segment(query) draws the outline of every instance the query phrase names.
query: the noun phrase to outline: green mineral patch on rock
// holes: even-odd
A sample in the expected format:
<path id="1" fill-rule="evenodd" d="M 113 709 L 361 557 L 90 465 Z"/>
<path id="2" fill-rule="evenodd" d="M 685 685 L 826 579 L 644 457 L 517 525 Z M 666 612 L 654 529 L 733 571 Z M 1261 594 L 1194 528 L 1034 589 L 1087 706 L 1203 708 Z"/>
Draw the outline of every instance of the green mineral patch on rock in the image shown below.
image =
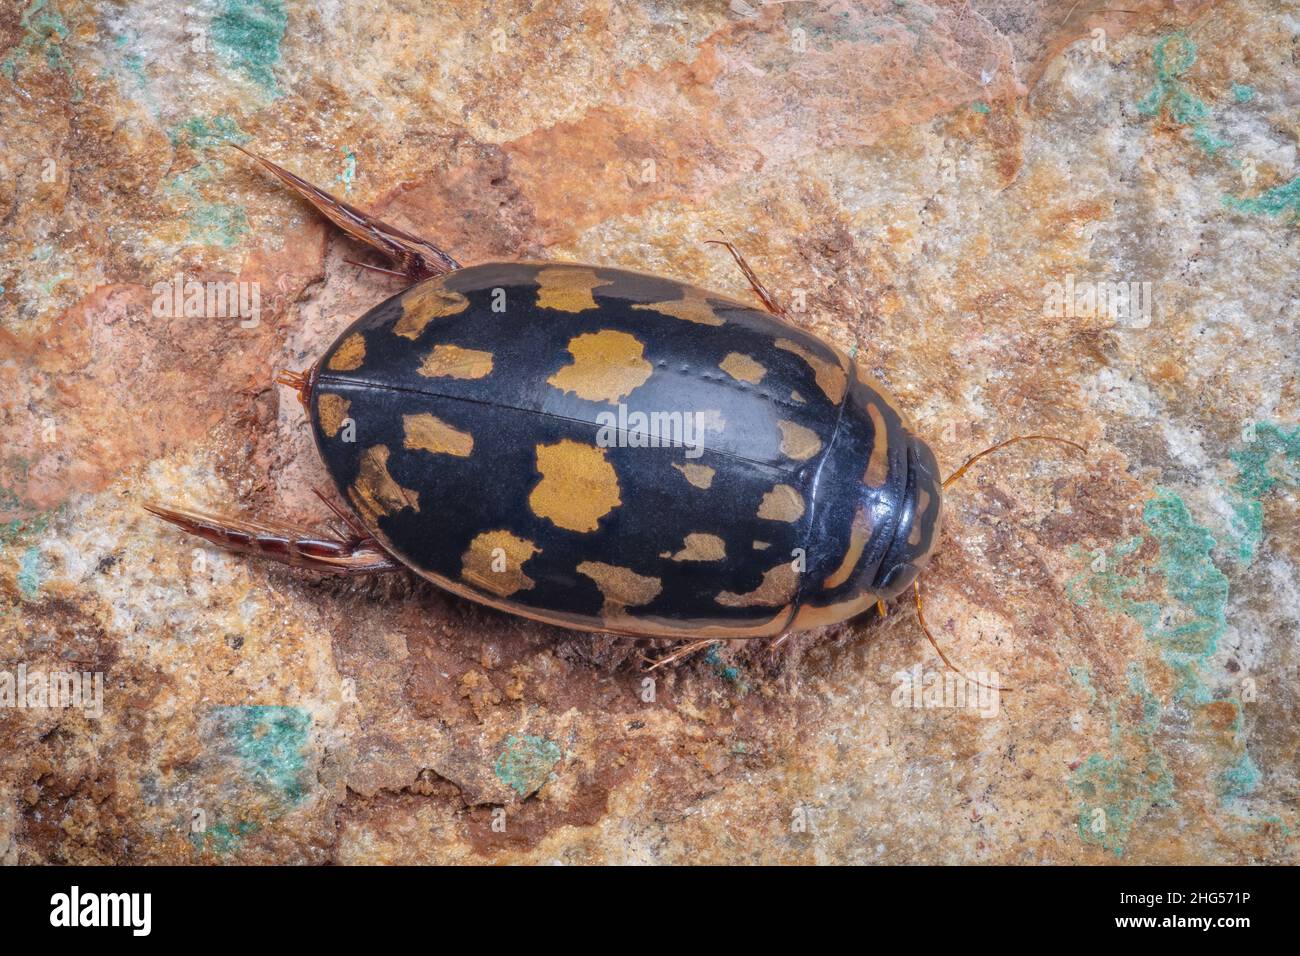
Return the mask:
<path id="1" fill-rule="evenodd" d="M 562 756 L 558 744 L 548 739 L 533 735 L 511 736 L 506 739 L 494 767 L 495 774 L 500 781 L 514 790 L 522 797 L 534 793 L 544 784 L 552 769 Z"/>
<path id="2" fill-rule="evenodd" d="M 1229 457 L 1237 466 L 1238 476 L 1232 487 L 1233 492 L 1234 530 L 1237 536 L 1237 557 L 1248 564 L 1253 560 L 1264 535 L 1263 518 L 1263 497 L 1280 482 L 1295 487 L 1300 484 L 1300 425 L 1289 429 L 1267 421 L 1258 425 L 1242 448 L 1229 453 Z"/>
<path id="3" fill-rule="evenodd" d="M 278 89 L 273 69 L 281 60 L 281 45 L 288 22 L 287 12 L 281 0 L 223 0 L 221 10 L 212 22 L 212 41 L 217 51 L 241 73 L 251 79 L 268 92 L 277 93 Z"/>
<path id="4" fill-rule="evenodd" d="M 249 705 L 218 708 L 213 714 L 217 727 L 224 732 L 243 765 L 242 769 L 248 778 L 291 803 L 302 800 L 307 787 L 307 760 L 306 749 L 311 723 L 311 714 L 300 708 L 287 706 Z"/>
<path id="5" fill-rule="evenodd" d="M 1136 724 L 1126 724 L 1120 719 L 1118 706 L 1112 702 L 1110 709 L 1110 757 L 1092 753 L 1074 772 L 1069 784 L 1079 800 L 1077 831 L 1083 841 L 1105 848 L 1118 856 L 1123 855 L 1135 827 L 1153 807 L 1170 804 L 1174 791 L 1174 781 L 1163 756 L 1157 748 L 1155 738 L 1161 722 L 1160 702 L 1148 689 L 1141 664 L 1133 663 L 1128 670 L 1129 686 L 1140 716 Z"/>
<path id="6" fill-rule="evenodd" d="M 1155 46 L 1153 56 L 1156 73 L 1156 85 L 1138 104 L 1139 111 L 1145 116 L 1155 116 L 1166 113 L 1177 123 L 1190 129 L 1194 141 L 1209 155 L 1213 155 L 1230 143 L 1217 137 L 1211 132 L 1209 122 L 1212 116 L 1209 106 L 1191 91 L 1184 79 L 1197 60 L 1197 46 L 1186 33 L 1178 32 L 1162 38 Z"/>

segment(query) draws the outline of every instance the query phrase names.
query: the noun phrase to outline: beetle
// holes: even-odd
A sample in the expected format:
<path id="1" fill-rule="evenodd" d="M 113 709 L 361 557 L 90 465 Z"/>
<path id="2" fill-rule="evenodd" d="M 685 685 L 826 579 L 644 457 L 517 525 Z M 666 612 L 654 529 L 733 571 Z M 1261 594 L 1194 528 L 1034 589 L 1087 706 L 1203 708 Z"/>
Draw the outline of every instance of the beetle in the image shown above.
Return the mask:
<path id="1" fill-rule="evenodd" d="M 690 641 L 689 649 L 732 638 L 770 638 L 847 621 L 913 588 L 921 612 L 917 576 L 934 551 L 941 525 L 943 486 L 934 454 L 885 387 L 828 342 L 794 325 L 733 244 L 722 240 L 764 308 L 672 279 L 612 267 L 541 261 L 462 265 L 439 247 L 374 218 L 263 158 L 239 148 L 346 232 L 389 257 L 397 269 L 377 269 L 413 282 L 348 326 L 309 371 L 279 377 L 299 393 L 320 455 L 346 508 L 322 495 L 342 524 L 328 533 L 147 503 L 149 511 L 225 549 L 324 574 L 361 575 L 408 569 L 452 593 L 498 609 L 565 628 Z"/>

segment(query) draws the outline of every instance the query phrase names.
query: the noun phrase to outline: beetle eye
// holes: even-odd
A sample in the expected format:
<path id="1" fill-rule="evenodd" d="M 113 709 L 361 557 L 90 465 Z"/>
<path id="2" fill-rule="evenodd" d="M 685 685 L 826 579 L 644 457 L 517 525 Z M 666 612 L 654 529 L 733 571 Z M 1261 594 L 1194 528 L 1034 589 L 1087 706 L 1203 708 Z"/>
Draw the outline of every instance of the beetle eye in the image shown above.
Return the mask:
<path id="1" fill-rule="evenodd" d="M 919 568 L 909 562 L 895 565 L 881 578 L 881 590 L 888 592 L 892 595 L 899 593 L 907 587 L 916 578 Z"/>

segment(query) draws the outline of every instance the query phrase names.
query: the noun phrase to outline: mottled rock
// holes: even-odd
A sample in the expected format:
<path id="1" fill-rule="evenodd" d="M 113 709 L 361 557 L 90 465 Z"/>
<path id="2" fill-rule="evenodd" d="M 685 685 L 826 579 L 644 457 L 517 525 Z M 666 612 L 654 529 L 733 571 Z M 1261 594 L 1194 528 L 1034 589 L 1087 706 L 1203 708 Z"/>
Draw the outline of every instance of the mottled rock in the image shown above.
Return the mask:
<path id="1" fill-rule="evenodd" d="M 669 4 L 200 1 L 185 6 L 29 0 L 0 9 L 0 639 L 0 859 L 9 862 L 1295 862 L 1300 434 L 1296 377 L 1297 78 L 1294 16 L 1267 2 L 1168 5 L 1147 0 L 1101 14 L 1075 2 L 926 2 Z M 783 301 L 807 304 L 795 320 L 853 354 L 896 393 L 947 468 L 1011 434 L 1052 433 L 1088 444 L 1086 460 L 1047 445 L 1018 445 L 981 464 L 950 493 L 941 552 L 924 577 L 928 621 L 951 658 L 1016 688 L 999 699 L 957 693 L 903 601 L 888 614 L 799 638 L 774 659 L 760 646 L 709 650 L 647 677 L 640 663 L 667 648 L 519 621 L 426 588 L 389 596 L 342 591 L 203 548 L 139 510 L 146 498 L 310 522 L 328 517 L 310 489 L 328 484 L 292 391 L 271 384 L 277 370 L 306 368 L 350 321 L 399 287 L 346 261 L 367 257 L 225 144 L 242 143 L 471 261 L 540 256 L 645 269 L 748 297 L 743 278 L 707 238 L 732 237 Z M 18 706 L 18 671 L 102 674 L 102 710 Z M 185 281 L 235 283 L 236 306 L 186 316 Z"/>

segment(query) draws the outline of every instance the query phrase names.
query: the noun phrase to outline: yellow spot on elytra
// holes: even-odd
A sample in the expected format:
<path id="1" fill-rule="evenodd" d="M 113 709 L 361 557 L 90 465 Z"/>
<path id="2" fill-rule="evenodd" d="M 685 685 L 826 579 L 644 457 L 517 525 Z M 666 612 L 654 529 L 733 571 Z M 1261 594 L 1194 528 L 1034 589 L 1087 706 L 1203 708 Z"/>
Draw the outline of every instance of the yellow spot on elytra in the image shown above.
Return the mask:
<path id="1" fill-rule="evenodd" d="M 860 560 L 872 530 L 872 515 L 866 505 L 859 505 L 852 522 L 850 530 L 850 540 L 841 564 L 823 583 L 824 589 L 834 589 L 846 582 Z"/>
<path id="2" fill-rule="evenodd" d="M 866 485 L 873 488 L 883 486 L 888 476 L 888 432 L 881 412 L 875 403 L 869 403 L 867 409 L 873 428 L 873 444 L 868 464 L 863 480 Z"/>
<path id="3" fill-rule="evenodd" d="M 774 606 L 786 604 L 792 600 L 798 585 L 798 575 L 791 562 L 785 561 L 767 571 L 757 588 L 750 592 L 740 593 L 725 591 L 719 594 L 715 600 L 719 603 L 729 607 L 766 606 Z"/>
<path id="4" fill-rule="evenodd" d="M 322 431 L 331 439 L 337 435 L 343 421 L 347 418 L 350 407 L 350 401 L 336 394 L 320 394 L 317 399 L 317 410 L 318 418 Z"/>
<path id="5" fill-rule="evenodd" d="M 726 558 L 724 539 L 715 535 L 704 533 L 689 533 L 684 540 L 684 547 L 675 554 L 664 552 L 660 557 L 665 557 L 677 562 L 690 561 L 718 561 Z"/>
<path id="6" fill-rule="evenodd" d="M 794 389 L 791 393 L 791 400 L 799 404 L 805 404 L 806 400 L 801 393 Z"/>
<path id="7" fill-rule="evenodd" d="M 548 519 L 558 527 L 577 532 L 589 532 L 597 529 L 599 519 L 621 504 L 620 491 L 617 475 L 601 448 L 565 439 L 554 445 L 537 445 L 536 450 L 537 468 L 542 477 L 529 496 L 530 509 L 539 517 Z"/>
<path id="8" fill-rule="evenodd" d="M 489 374 L 493 367 L 493 355 L 489 352 L 464 348 L 448 344 L 436 345 L 418 369 L 420 375 L 431 378 L 442 377 L 466 380 L 481 379 Z"/>
<path id="9" fill-rule="evenodd" d="M 633 309 L 652 310 L 682 320 L 710 326 L 720 326 L 724 324 L 724 320 L 718 316 L 708 302 L 704 291 L 692 287 L 687 287 L 684 298 L 679 300 L 633 305 Z"/>
<path id="10" fill-rule="evenodd" d="M 461 457 L 467 457 L 473 452 L 474 440 L 470 433 L 461 431 L 429 413 L 403 416 L 404 436 L 404 446 L 408 449 L 420 449 L 436 454 L 446 454 Z"/>
<path id="11" fill-rule="evenodd" d="M 926 489 L 920 489 L 918 497 L 918 502 L 913 515 L 912 526 L 908 538 L 908 544 L 915 547 L 921 543 L 922 523 L 921 518 L 929 508 L 930 494 Z"/>
<path id="12" fill-rule="evenodd" d="M 756 540 L 752 544 L 754 550 L 767 550 L 771 546 L 769 542 Z"/>
<path id="13" fill-rule="evenodd" d="M 721 369 L 734 379 L 751 384 L 756 384 L 766 375 L 766 368 L 754 359 L 741 353 L 730 352 L 719 365 Z"/>
<path id="14" fill-rule="evenodd" d="M 627 568 L 598 562 L 587 561 L 579 564 L 576 569 L 581 574 L 593 580 L 604 597 L 602 614 L 606 622 L 615 622 L 624 617 L 625 608 L 643 605 L 651 602 L 662 590 L 662 579 L 640 575 Z"/>
<path id="15" fill-rule="evenodd" d="M 538 271 L 537 279 L 539 286 L 536 305 L 540 307 L 573 313 L 598 308 L 593 296 L 593 290 L 600 287 L 611 285 L 613 281 L 598 278 L 593 270 L 566 266 L 556 266 Z"/>
<path id="16" fill-rule="evenodd" d="M 816 383 L 832 403 L 838 405 L 844 395 L 847 382 L 847 372 L 838 362 L 825 359 L 796 342 L 786 339 L 780 339 L 775 342 L 776 347 L 796 355 L 812 368 Z"/>
<path id="17" fill-rule="evenodd" d="M 715 476 L 715 470 L 709 466 L 692 463 L 674 463 L 672 467 L 680 471 L 691 485 L 701 489 L 709 489 Z"/>
<path id="18" fill-rule="evenodd" d="M 814 431 L 804 426 L 791 422 L 782 420 L 777 423 L 782 435 L 781 448 L 781 453 L 795 460 L 805 460 L 815 455 L 821 448 L 821 440 Z"/>
<path id="19" fill-rule="evenodd" d="M 500 597 L 507 597 L 521 590 L 531 589 L 536 582 L 523 573 L 523 564 L 542 550 L 532 542 L 518 537 L 506 530 L 481 533 L 475 537 L 462 557 L 461 579 Z"/>
<path id="20" fill-rule="evenodd" d="M 340 344 L 331 357 L 328 363 L 328 369 L 336 371 L 350 371 L 358 369 L 363 363 L 366 352 L 365 338 L 358 332 L 350 335 Z"/>
<path id="21" fill-rule="evenodd" d="M 469 301 L 463 294 L 442 288 L 440 279 L 434 279 L 416 286 L 404 294 L 401 302 L 403 314 L 394 325 L 394 333 L 412 340 L 417 339 L 429 323 L 435 319 L 461 313 L 468 307 Z"/>
<path id="22" fill-rule="evenodd" d="M 388 470 L 389 450 L 387 446 L 378 445 L 370 448 L 361 457 L 357 478 L 349 490 L 350 499 L 359 512 L 373 520 L 379 516 L 390 515 L 408 507 L 419 512 L 418 496 L 416 492 L 402 487 L 393 479 Z"/>
<path id="23" fill-rule="evenodd" d="M 793 523 L 802 517 L 805 509 L 803 500 L 798 491 L 789 485 L 778 484 L 763 496 L 758 512 L 759 518 Z"/>
<path id="24" fill-rule="evenodd" d="M 649 379 L 654 368 L 644 357 L 644 345 L 629 333 L 608 330 L 575 336 L 568 344 L 568 350 L 573 359 L 573 363 L 560 369 L 548 379 L 548 383 L 563 391 L 573 393 L 588 401 L 617 402 Z"/>

